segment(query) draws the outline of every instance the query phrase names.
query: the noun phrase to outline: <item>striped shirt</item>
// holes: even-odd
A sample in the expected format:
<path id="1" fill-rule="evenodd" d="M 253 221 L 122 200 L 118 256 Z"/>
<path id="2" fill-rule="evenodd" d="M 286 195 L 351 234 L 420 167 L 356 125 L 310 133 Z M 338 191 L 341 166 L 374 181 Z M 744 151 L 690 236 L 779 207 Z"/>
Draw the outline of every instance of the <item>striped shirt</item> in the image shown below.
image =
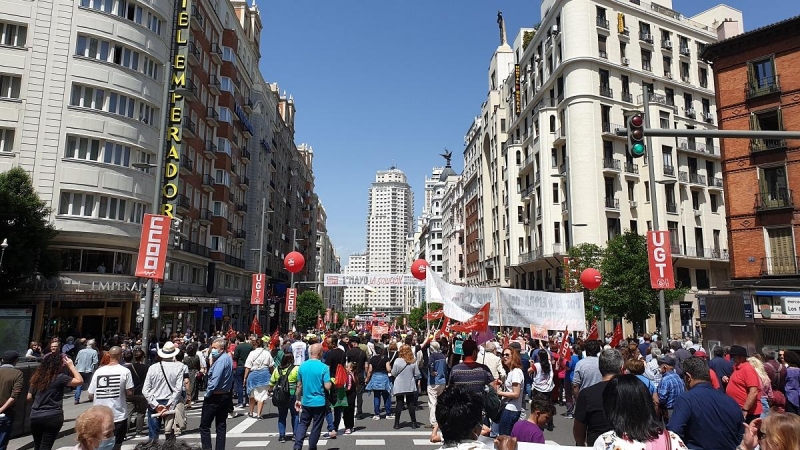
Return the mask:
<path id="1" fill-rule="evenodd" d="M 450 384 L 459 386 L 465 389 L 479 394 L 483 392 L 485 386 L 495 381 L 490 370 L 485 365 L 474 362 L 464 362 L 454 366 L 451 370 L 450 375 Z"/>

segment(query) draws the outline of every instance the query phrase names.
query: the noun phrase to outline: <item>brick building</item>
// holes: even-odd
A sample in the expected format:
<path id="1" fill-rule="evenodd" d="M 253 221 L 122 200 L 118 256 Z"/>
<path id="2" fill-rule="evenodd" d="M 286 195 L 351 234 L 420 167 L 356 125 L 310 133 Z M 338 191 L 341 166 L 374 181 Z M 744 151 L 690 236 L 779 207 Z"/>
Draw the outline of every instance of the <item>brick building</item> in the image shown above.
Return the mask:
<path id="1" fill-rule="evenodd" d="M 797 255 L 800 209 L 793 193 L 800 184 L 800 153 L 798 147 L 800 140 L 767 138 L 763 139 L 724 139 L 722 143 L 722 169 L 728 225 L 732 289 L 730 296 L 707 296 L 700 304 L 701 316 L 705 322 L 707 339 L 720 341 L 725 345 L 736 343 L 759 347 L 763 345 L 791 346 L 800 341 L 800 308 L 792 307 L 800 304 L 800 274 Z M 737 130 L 800 130 L 800 73 L 800 17 L 795 17 L 708 46 L 703 56 L 714 65 L 719 128 Z"/>

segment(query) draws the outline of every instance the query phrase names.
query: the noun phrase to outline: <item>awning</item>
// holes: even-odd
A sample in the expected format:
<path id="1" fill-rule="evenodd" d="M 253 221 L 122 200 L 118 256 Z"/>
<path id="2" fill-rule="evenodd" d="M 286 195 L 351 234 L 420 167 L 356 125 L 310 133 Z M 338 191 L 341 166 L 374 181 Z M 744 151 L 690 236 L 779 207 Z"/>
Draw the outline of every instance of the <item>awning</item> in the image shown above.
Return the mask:
<path id="1" fill-rule="evenodd" d="M 800 291 L 755 291 L 755 296 L 768 296 L 789 297 L 800 297 Z"/>

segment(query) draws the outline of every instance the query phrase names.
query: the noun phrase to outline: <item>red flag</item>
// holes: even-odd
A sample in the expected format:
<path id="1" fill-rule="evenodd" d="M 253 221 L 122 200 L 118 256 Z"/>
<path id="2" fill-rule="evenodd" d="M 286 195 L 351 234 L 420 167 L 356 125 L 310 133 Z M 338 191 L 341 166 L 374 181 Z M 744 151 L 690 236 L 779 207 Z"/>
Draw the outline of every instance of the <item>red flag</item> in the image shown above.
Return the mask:
<path id="1" fill-rule="evenodd" d="M 226 335 L 226 339 L 229 339 L 227 340 L 232 341 L 236 336 L 236 332 L 232 327 L 230 324 L 229 325 Z"/>
<path id="2" fill-rule="evenodd" d="M 270 350 L 274 350 L 279 344 L 280 337 L 279 332 L 279 328 L 276 328 L 275 332 L 273 334 L 270 339 L 269 346 Z"/>
<path id="3" fill-rule="evenodd" d="M 317 324 L 316 325 L 316 329 L 322 330 L 325 328 L 323 320 L 320 314 L 318 314 Z"/>
<path id="4" fill-rule="evenodd" d="M 257 318 L 254 317 L 253 321 L 251 325 L 250 330 L 255 334 L 260 336 L 262 334 L 262 330 L 259 322 Z"/>
<path id="5" fill-rule="evenodd" d="M 479 331 L 485 331 L 488 327 L 490 302 L 486 302 L 476 314 L 463 323 L 450 327 L 454 331 L 466 332 Z"/>
<path id="6" fill-rule="evenodd" d="M 503 336 L 503 348 L 509 348 L 509 338 L 507 334 Z"/>
<path id="7" fill-rule="evenodd" d="M 612 339 L 610 344 L 611 348 L 616 348 L 618 344 L 622 341 L 623 337 L 623 335 L 621 326 L 621 322 L 616 325 Z"/>
<path id="8" fill-rule="evenodd" d="M 599 339 L 599 335 L 597 325 L 597 319 L 594 319 L 590 327 L 586 340 L 595 340 Z"/>
<path id="9" fill-rule="evenodd" d="M 436 336 L 443 335 L 449 337 L 449 331 L 448 326 L 449 322 L 449 318 L 445 316 L 443 320 L 442 325 L 440 331 L 436 333 Z"/>
<path id="10" fill-rule="evenodd" d="M 440 309 L 435 311 L 431 311 L 425 314 L 423 318 L 427 320 L 438 320 L 443 318 L 444 317 L 444 313 L 442 309 Z"/>
<path id="11" fill-rule="evenodd" d="M 563 336 L 559 350 L 559 354 L 563 365 L 567 359 L 571 358 L 571 350 L 569 344 L 569 335 L 568 328 L 569 327 L 565 328 Z"/>
<path id="12" fill-rule="evenodd" d="M 511 338 L 511 340 L 517 340 L 518 338 L 518 329 L 516 328 L 514 328 Z"/>

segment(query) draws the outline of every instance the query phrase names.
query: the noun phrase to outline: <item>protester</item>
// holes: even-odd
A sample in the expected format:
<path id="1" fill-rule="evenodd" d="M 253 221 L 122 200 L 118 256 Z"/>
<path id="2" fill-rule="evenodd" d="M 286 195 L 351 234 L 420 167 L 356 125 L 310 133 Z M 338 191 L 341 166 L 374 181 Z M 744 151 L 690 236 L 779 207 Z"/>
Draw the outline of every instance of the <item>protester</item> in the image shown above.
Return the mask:
<path id="1" fill-rule="evenodd" d="M 161 426 L 160 425 L 161 419 L 164 419 L 164 429 L 167 440 L 175 439 L 175 413 L 177 404 L 184 401 L 183 396 L 183 381 L 187 375 L 187 368 L 182 362 L 178 362 L 174 359 L 181 350 L 170 341 L 166 341 L 161 349 L 157 349 L 157 356 L 162 360 L 149 366 L 142 389 L 142 394 L 147 401 L 148 405 L 147 417 L 148 421 L 148 441 L 152 442 L 158 440 Z"/>
<path id="2" fill-rule="evenodd" d="M 186 346 L 186 354 L 183 359 L 183 363 L 187 368 L 187 374 L 189 382 L 189 388 L 187 393 L 186 406 L 187 408 L 191 408 L 194 400 L 198 398 L 198 392 L 199 388 L 198 378 L 203 376 L 202 375 L 201 357 L 197 355 L 197 348 L 195 344 L 190 344 Z"/>
<path id="3" fill-rule="evenodd" d="M 289 352 L 284 354 L 279 367 L 275 370 L 272 373 L 268 388 L 269 392 L 273 397 L 273 405 L 277 407 L 278 411 L 278 422 L 279 442 L 282 443 L 286 442 L 286 421 L 287 413 L 291 413 L 292 428 L 293 434 L 298 430 L 298 419 L 299 413 L 294 407 L 294 400 L 296 395 L 297 377 L 299 366 L 294 365 L 293 353 Z M 288 391 L 288 397 L 284 391 L 281 395 L 274 395 L 275 388 L 282 389 L 285 387 Z"/>
<path id="4" fill-rule="evenodd" d="M 462 350 L 464 358 L 463 362 L 455 365 L 450 369 L 450 378 L 449 383 L 479 394 L 483 393 L 485 387 L 491 385 L 495 380 L 492 375 L 490 370 L 484 365 L 477 362 L 476 360 L 478 352 L 476 342 L 472 340 L 465 340 L 462 345 Z M 504 349 L 503 353 L 506 353 Z"/>
<path id="5" fill-rule="evenodd" d="M 381 400 L 383 399 L 386 414 L 385 419 L 393 419 L 391 394 L 392 388 L 392 383 L 387 375 L 392 371 L 387 358 L 383 354 L 383 348 L 380 346 L 375 346 L 375 355 L 369 361 L 366 379 L 366 390 L 372 391 L 373 395 L 374 415 L 372 420 L 378 420 L 381 418 L 380 411 Z"/>
<path id="6" fill-rule="evenodd" d="M 760 447 L 760 450 L 797 450 L 800 446 L 800 417 L 794 414 L 787 414 L 777 413 L 771 415 L 764 419 L 755 419 L 749 424 L 745 425 L 745 430 L 742 441 L 737 449 L 744 450 L 754 450 Z"/>
<path id="7" fill-rule="evenodd" d="M 584 348 L 586 352 L 586 356 L 577 363 L 574 370 L 573 379 L 573 396 L 577 399 L 580 391 L 596 384 L 600 382 L 603 377 L 599 368 L 599 361 L 597 355 L 601 352 L 600 341 L 592 340 L 584 343 Z"/>
<path id="8" fill-rule="evenodd" d="M 365 390 L 366 368 L 366 364 L 368 359 L 367 354 L 360 346 L 360 338 L 357 336 L 352 336 L 349 342 L 350 348 L 346 353 L 346 358 L 348 363 L 354 363 L 354 372 L 356 379 L 355 415 L 360 418 L 363 416 L 363 391 Z"/>
<path id="9" fill-rule="evenodd" d="M 650 359 L 646 363 L 643 375 L 650 380 L 655 388 L 657 389 L 661 381 L 662 377 L 660 366 L 658 360 L 662 355 L 661 350 L 655 346 L 652 346 L 650 353 Z"/>
<path id="10" fill-rule="evenodd" d="M 520 419 L 520 414 L 523 409 L 522 405 L 524 384 L 524 378 L 519 353 L 510 347 L 506 347 L 503 351 L 502 356 L 503 365 L 507 374 L 501 389 L 500 383 L 496 383 L 497 393 L 505 403 L 504 409 L 500 418 L 498 434 L 503 435 L 510 435 L 514 425 Z"/>
<path id="11" fill-rule="evenodd" d="M 89 399 L 96 406 L 107 406 L 113 411 L 115 441 L 114 450 L 120 450 L 126 435 L 128 423 L 127 397 L 134 394 L 134 386 L 131 371 L 119 363 L 123 352 L 118 345 L 110 348 L 107 354 L 109 358 L 109 364 L 97 368 L 88 387 Z"/>
<path id="12" fill-rule="evenodd" d="M 552 392 L 554 388 L 554 375 L 550 357 L 548 351 L 539 351 L 539 362 L 532 364 L 529 370 L 532 381 L 532 398 L 543 398 L 552 401 Z M 553 431 L 552 414 L 546 425 L 547 431 Z"/>
<path id="13" fill-rule="evenodd" d="M 234 377 L 233 366 L 233 359 L 226 350 L 226 339 L 218 338 L 211 344 L 211 351 L 212 363 L 209 369 L 206 394 L 203 403 L 202 411 L 199 428 L 202 449 L 211 449 L 211 435 L 210 428 L 213 421 L 215 425 L 216 439 L 214 450 L 225 450 L 228 412 L 232 409 L 232 396 L 231 392 Z"/>
<path id="14" fill-rule="evenodd" d="M 531 413 L 526 420 L 520 420 L 515 423 L 510 436 L 515 438 L 520 442 L 524 442 L 544 444 L 545 440 L 543 431 L 551 421 L 556 412 L 555 407 L 549 399 L 539 396 L 531 399 Z"/>
<path id="15" fill-rule="evenodd" d="M 456 385 L 448 385 L 439 397 L 435 414 L 438 427 L 441 431 L 443 444 L 442 449 L 486 450 L 494 448 L 483 441 L 479 440 L 482 427 L 481 423 L 483 407 L 482 398 L 479 394 L 468 388 Z"/>
<path id="16" fill-rule="evenodd" d="M 646 364 L 643 359 L 628 359 L 625 363 L 625 367 L 628 373 L 635 375 L 645 386 L 648 390 L 651 395 L 656 392 L 656 388 L 652 381 L 645 376 L 644 373 Z"/>
<path id="17" fill-rule="evenodd" d="M 12 431 L 13 426 L 16 416 L 17 402 L 21 400 L 20 397 L 23 387 L 23 372 L 15 368 L 19 358 L 19 353 L 13 350 L 9 350 L 3 354 L 2 365 L 0 365 L 0 450 L 6 450 Z M 24 403 L 20 402 L 22 406 L 21 410 L 24 412 Z"/>
<path id="18" fill-rule="evenodd" d="M 416 410 L 414 392 L 418 392 L 418 385 L 417 380 L 421 377 L 421 373 L 414 358 L 411 348 L 407 345 L 403 345 L 399 351 L 399 356 L 395 361 L 392 367 L 391 373 L 394 378 L 392 393 L 395 397 L 396 401 L 396 405 L 394 429 L 400 429 L 400 420 L 404 407 L 407 407 L 410 415 L 412 428 L 419 428 L 416 418 Z"/>
<path id="19" fill-rule="evenodd" d="M 328 427 L 328 432 L 323 437 L 327 439 L 336 439 L 338 431 L 337 428 L 341 420 L 344 410 L 347 406 L 346 390 L 346 386 L 338 387 L 334 384 L 329 392 L 326 405 L 326 420 Z M 330 349 L 325 353 L 324 360 L 329 370 L 329 376 L 333 382 L 336 377 L 336 373 L 340 365 L 345 372 L 346 353 L 336 345 L 337 336 L 333 335 L 330 339 L 328 344 Z"/>
<path id="20" fill-rule="evenodd" d="M 37 359 L 42 357 L 41 346 L 39 342 L 33 341 L 29 344 L 29 348 L 26 352 L 25 357 L 27 359 Z"/>
<path id="21" fill-rule="evenodd" d="M 75 427 L 77 446 L 72 450 L 111 450 L 115 445 L 116 438 L 115 437 L 114 412 L 108 406 L 102 405 L 95 405 L 85 411 L 76 419 Z"/>
<path id="22" fill-rule="evenodd" d="M 56 350 L 43 357 L 41 364 L 35 371 L 30 380 L 30 389 L 27 395 L 27 401 L 32 403 L 30 415 L 31 432 L 34 442 L 34 450 L 51 450 L 53 445 L 64 422 L 63 404 L 64 388 L 68 386 L 75 387 L 80 385 L 85 381 L 76 369 L 73 361 Z M 64 368 L 69 370 L 69 374 L 65 373 Z"/>
<path id="23" fill-rule="evenodd" d="M 599 436 L 612 428 L 608 421 L 604 410 L 603 393 L 610 380 L 622 373 L 624 361 L 621 353 L 615 349 L 602 350 L 598 358 L 598 368 L 602 376 L 601 381 L 579 392 L 576 402 L 573 427 L 573 436 L 577 446 L 584 446 L 588 443 L 594 443 Z"/>
<path id="24" fill-rule="evenodd" d="M 131 373 L 134 386 L 133 391 L 133 395 L 126 397 L 129 414 L 133 415 L 135 428 L 134 431 L 136 435 L 140 435 L 144 434 L 144 418 L 147 411 L 148 405 L 147 401 L 142 392 L 143 387 L 148 368 L 143 362 L 145 356 L 144 351 L 140 348 L 136 348 L 133 352 L 127 351 L 123 352 L 124 365 Z"/>
<path id="25" fill-rule="evenodd" d="M 683 382 L 674 369 L 677 363 L 674 357 L 670 355 L 664 355 L 658 359 L 662 375 L 662 379 L 658 386 L 656 393 L 652 394 L 653 400 L 658 407 L 658 411 L 662 418 L 667 422 L 674 406 L 674 401 L 686 390 Z"/>
<path id="26" fill-rule="evenodd" d="M 427 427 L 433 428 L 436 423 L 435 413 L 438 397 L 443 391 L 447 382 L 447 369 L 446 358 L 441 352 L 441 344 L 435 340 L 430 343 L 429 366 L 429 378 L 427 388 L 427 394 L 429 410 L 429 424 Z"/>
<path id="27" fill-rule="evenodd" d="M 75 361 L 75 366 L 83 379 L 83 383 L 76 387 L 74 395 L 75 404 L 79 404 L 82 390 L 88 387 L 92 374 L 99 364 L 99 357 L 95 340 L 92 339 L 86 342 L 86 347 L 78 351 Z"/>
<path id="28" fill-rule="evenodd" d="M 644 448 L 667 448 L 680 449 L 686 447 L 678 435 L 664 429 L 663 424 L 657 414 L 651 396 L 640 380 L 633 375 L 620 375 L 611 379 L 604 389 L 602 397 L 605 414 L 612 429 L 601 434 L 594 442 L 594 450 L 601 450 L 612 449 L 619 450 L 640 450 Z"/>
<path id="29" fill-rule="evenodd" d="M 784 360 L 787 365 L 786 374 L 786 378 L 784 386 L 786 399 L 785 406 L 786 413 L 800 414 L 800 354 L 791 350 L 784 351 Z"/>
<path id="30" fill-rule="evenodd" d="M 347 404 L 343 413 L 343 418 L 345 429 L 344 434 L 348 435 L 353 433 L 355 425 L 355 413 L 358 379 L 355 373 L 356 364 L 352 362 L 346 364 L 347 377 L 348 377 L 345 387 L 345 392 Z"/>
<path id="31" fill-rule="evenodd" d="M 769 405 L 770 401 L 773 397 L 772 387 L 772 383 L 764 367 L 762 360 L 756 356 L 750 356 L 747 360 L 756 372 L 760 381 L 759 396 L 758 400 L 761 404 L 762 408 L 761 418 L 765 418 L 769 413 L 770 406 Z"/>
<path id="32" fill-rule="evenodd" d="M 573 386 L 574 376 L 574 371 L 576 366 L 581 359 L 582 355 L 582 346 L 576 343 L 572 348 L 572 354 L 570 359 L 567 363 L 564 384 L 565 400 L 567 409 L 564 415 L 567 419 L 574 419 L 574 409 L 575 399 Z"/>
<path id="33" fill-rule="evenodd" d="M 759 377 L 755 370 L 747 360 L 748 354 L 745 348 L 734 344 L 730 349 L 729 353 L 734 364 L 734 371 L 729 380 L 726 390 L 727 395 L 731 396 L 740 406 L 745 422 L 749 423 L 754 419 L 760 416 L 762 412 L 762 406 L 760 400 L 760 390 L 761 382 Z"/>
<path id="34" fill-rule="evenodd" d="M 730 377 L 734 370 L 733 363 L 725 358 L 725 349 L 721 346 L 715 346 L 712 352 L 714 356 L 709 362 L 709 368 L 715 372 L 719 379 L 721 385 L 720 390 L 725 393 Z"/>
<path id="35" fill-rule="evenodd" d="M 251 339 L 253 349 L 249 354 L 245 363 L 244 382 L 246 388 L 246 392 L 249 397 L 249 409 L 248 416 L 251 417 L 261 419 L 263 410 L 264 402 L 268 400 L 268 388 L 271 377 L 271 371 L 274 365 L 274 361 L 272 356 L 268 349 L 263 347 L 261 339 Z"/>
<path id="36" fill-rule="evenodd" d="M 307 430 L 311 427 L 308 446 L 310 450 L 316 450 L 326 412 L 326 390 L 331 389 L 330 371 L 328 367 L 320 361 L 322 350 L 321 344 L 314 344 L 309 347 L 309 359 L 302 364 L 298 371 L 298 383 L 297 383 L 295 408 L 300 414 L 297 432 L 294 433 L 294 450 L 302 450 Z"/>

